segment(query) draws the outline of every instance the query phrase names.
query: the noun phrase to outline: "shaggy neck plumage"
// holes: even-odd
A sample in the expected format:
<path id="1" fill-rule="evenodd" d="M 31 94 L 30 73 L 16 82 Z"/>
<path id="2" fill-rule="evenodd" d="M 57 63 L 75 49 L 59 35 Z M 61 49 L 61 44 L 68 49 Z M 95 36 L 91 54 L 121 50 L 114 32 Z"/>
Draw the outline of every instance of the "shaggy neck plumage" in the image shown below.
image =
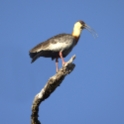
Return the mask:
<path id="1" fill-rule="evenodd" d="M 80 37 L 82 30 L 83 29 L 81 29 L 76 26 L 74 26 L 72 34 L 72 36 L 76 37 Z"/>

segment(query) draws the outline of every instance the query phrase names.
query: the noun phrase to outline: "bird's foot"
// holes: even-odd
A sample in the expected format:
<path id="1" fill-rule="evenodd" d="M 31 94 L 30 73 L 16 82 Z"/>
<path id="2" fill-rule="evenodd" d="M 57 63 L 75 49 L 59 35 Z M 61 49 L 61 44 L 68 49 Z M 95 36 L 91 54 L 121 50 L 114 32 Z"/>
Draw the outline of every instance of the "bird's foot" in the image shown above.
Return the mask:
<path id="1" fill-rule="evenodd" d="M 66 63 L 64 60 L 62 63 L 62 65 L 63 67 Z"/>

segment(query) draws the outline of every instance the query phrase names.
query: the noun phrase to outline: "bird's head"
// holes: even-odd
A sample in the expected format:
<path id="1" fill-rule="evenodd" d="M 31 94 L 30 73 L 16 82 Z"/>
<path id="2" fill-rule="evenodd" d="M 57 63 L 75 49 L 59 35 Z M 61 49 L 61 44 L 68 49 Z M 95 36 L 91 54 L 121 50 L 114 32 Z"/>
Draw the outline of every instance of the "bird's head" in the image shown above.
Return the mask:
<path id="1" fill-rule="evenodd" d="M 73 31 L 72 35 L 78 37 L 79 37 L 83 29 L 87 29 L 90 33 L 92 33 L 93 36 L 97 36 L 97 33 L 89 26 L 83 21 L 79 20 L 81 21 L 76 22 L 74 25 Z"/>

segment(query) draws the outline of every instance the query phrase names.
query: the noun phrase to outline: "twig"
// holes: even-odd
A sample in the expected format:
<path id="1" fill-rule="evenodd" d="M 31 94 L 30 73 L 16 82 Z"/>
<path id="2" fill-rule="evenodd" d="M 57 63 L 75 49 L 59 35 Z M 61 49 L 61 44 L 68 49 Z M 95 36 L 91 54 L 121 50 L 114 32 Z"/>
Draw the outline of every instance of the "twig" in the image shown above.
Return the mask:
<path id="1" fill-rule="evenodd" d="M 64 79 L 66 75 L 72 72 L 75 66 L 76 65 L 72 63 L 76 56 L 74 56 L 76 55 L 72 56 L 70 60 L 67 62 L 66 63 L 55 75 L 50 78 L 42 90 L 35 96 L 32 107 L 31 123 L 32 124 L 41 124 L 39 120 L 38 119 L 38 115 L 39 107 L 40 103 L 50 96 L 53 91 L 61 84 Z"/>

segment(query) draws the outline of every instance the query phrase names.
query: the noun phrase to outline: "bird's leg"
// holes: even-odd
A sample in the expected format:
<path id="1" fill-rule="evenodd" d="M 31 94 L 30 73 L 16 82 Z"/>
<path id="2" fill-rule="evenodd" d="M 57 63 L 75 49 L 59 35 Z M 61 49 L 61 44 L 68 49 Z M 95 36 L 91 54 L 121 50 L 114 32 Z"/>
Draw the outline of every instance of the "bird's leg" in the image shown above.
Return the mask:
<path id="1" fill-rule="evenodd" d="M 56 67 L 56 71 L 57 73 L 59 69 L 58 64 L 58 59 L 57 57 L 55 61 Z"/>
<path id="2" fill-rule="evenodd" d="M 59 55 L 62 61 L 62 65 L 66 64 L 65 63 L 63 56 L 61 51 L 60 50 Z"/>

